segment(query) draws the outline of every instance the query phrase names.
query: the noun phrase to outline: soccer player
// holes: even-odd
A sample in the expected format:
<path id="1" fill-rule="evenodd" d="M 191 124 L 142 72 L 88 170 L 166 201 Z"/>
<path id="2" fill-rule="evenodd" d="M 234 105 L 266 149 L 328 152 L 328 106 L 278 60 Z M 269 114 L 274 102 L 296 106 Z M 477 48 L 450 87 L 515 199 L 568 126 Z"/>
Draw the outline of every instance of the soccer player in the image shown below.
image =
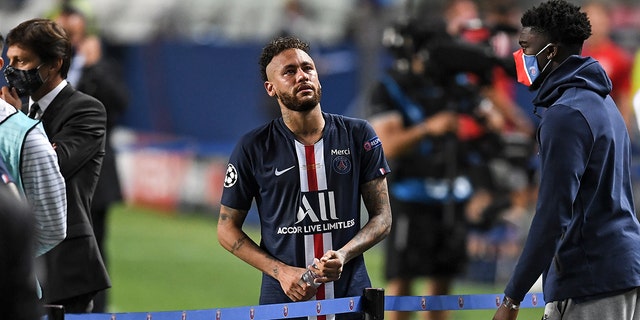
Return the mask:
<path id="1" fill-rule="evenodd" d="M 364 262 L 363 253 L 380 241 L 388 234 L 391 224 L 391 213 L 388 196 L 386 176 L 390 171 L 379 140 L 372 128 L 366 121 L 323 112 L 320 105 L 321 87 L 314 61 L 309 55 L 309 45 L 295 38 L 287 37 L 274 40 L 263 49 L 260 59 L 261 72 L 267 94 L 277 99 L 282 116 L 246 134 L 237 145 L 230 158 L 225 179 L 218 225 L 218 239 L 222 246 L 241 259 L 263 272 L 260 300 L 260 304 L 281 303 L 308 300 L 314 298 L 319 300 L 361 295 L 364 288 L 371 286 Z M 241 228 L 254 199 L 256 203 L 261 223 L 261 240 L 258 246 Z M 359 314 L 328 315 L 326 319 L 361 319 Z M 361 226 L 361 196 L 369 215 L 365 225 Z M 301 280 L 306 268 L 318 278 Z"/>

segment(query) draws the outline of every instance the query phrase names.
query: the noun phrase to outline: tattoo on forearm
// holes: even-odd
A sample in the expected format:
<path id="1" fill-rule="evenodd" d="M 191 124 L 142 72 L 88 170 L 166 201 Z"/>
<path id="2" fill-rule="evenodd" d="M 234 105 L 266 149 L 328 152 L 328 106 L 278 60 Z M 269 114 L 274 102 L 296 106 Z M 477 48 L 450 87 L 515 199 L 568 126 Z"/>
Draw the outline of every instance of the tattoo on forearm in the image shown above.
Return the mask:
<path id="1" fill-rule="evenodd" d="M 230 220 L 231 220 L 231 215 L 226 213 L 222 213 L 221 211 L 219 218 L 220 222 L 226 222 Z"/>
<path id="2" fill-rule="evenodd" d="M 367 209 L 371 215 L 378 215 L 386 212 L 390 210 L 388 190 L 387 188 L 386 179 L 378 179 L 373 181 L 372 181 L 363 188 L 363 192 L 362 197 Z"/>
<path id="3" fill-rule="evenodd" d="M 240 249 L 249 238 L 245 235 L 239 239 L 232 245 L 231 249 L 231 253 L 233 253 Z"/>
<path id="4" fill-rule="evenodd" d="M 248 213 L 247 211 L 242 211 L 224 207 L 222 207 L 220 211 L 218 223 L 224 225 L 228 223 L 231 223 L 242 224 L 242 222 Z"/>
<path id="5" fill-rule="evenodd" d="M 363 185 L 362 192 L 362 197 L 370 216 L 370 221 L 358 234 L 352 241 L 354 246 L 355 251 L 364 251 L 376 243 L 382 240 L 389 232 L 391 223 L 391 216 L 386 179 L 380 178 Z"/>
<path id="6" fill-rule="evenodd" d="M 389 200 L 388 192 L 386 184 L 386 180 L 382 179 L 378 179 L 373 181 L 364 189 L 362 194 L 364 203 L 367 205 L 367 209 L 371 212 L 376 214 L 380 212 L 380 210 L 387 210 L 388 206 Z"/>

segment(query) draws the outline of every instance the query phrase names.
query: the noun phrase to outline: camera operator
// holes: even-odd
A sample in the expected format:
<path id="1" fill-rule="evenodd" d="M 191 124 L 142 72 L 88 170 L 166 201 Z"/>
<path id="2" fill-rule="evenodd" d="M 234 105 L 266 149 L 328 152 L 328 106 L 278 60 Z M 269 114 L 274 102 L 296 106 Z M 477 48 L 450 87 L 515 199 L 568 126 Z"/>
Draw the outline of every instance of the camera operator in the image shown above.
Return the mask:
<path id="1" fill-rule="evenodd" d="M 413 279 L 428 277 L 427 295 L 449 295 L 453 279 L 465 270 L 466 262 L 467 210 L 479 212 L 491 203 L 492 179 L 487 165 L 488 159 L 500 153 L 499 131 L 502 126 L 503 117 L 481 93 L 484 86 L 490 85 L 492 65 L 489 58 L 482 55 L 482 49 L 469 51 L 448 34 L 444 25 L 419 26 L 414 21 L 388 30 L 385 35 L 385 43 L 396 57 L 395 65 L 379 82 L 371 92 L 367 109 L 368 118 L 381 139 L 387 157 L 394 169 L 394 174 L 390 176 L 389 187 L 394 223 L 390 235 L 387 239 L 386 265 L 387 295 L 410 295 Z M 472 61 L 445 61 L 458 55 L 465 56 L 475 53 Z M 446 319 L 447 312 L 426 312 L 434 319 Z M 470 65 L 475 70 L 452 70 L 448 66 Z M 400 319 L 409 315 L 396 312 L 388 314 L 389 319 Z"/>

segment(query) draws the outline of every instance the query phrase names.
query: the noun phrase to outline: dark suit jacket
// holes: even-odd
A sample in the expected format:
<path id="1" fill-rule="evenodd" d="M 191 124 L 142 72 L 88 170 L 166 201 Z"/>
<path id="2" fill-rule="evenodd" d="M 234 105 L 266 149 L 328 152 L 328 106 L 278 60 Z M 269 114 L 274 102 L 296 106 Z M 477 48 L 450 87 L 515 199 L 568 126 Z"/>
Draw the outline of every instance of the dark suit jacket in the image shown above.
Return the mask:
<path id="1" fill-rule="evenodd" d="M 67 85 L 55 98 L 45 111 L 41 119 L 48 137 L 55 147 L 61 172 L 65 179 L 67 196 L 67 236 L 64 241 L 43 256 L 46 264 L 46 275 L 42 275 L 43 283 L 44 299 L 46 303 L 54 302 L 105 289 L 111 286 L 110 281 L 92 230 L 90 210 L 92 198 L 98 180 L 105 149 L 105 137 L 106 115 L 105 109 L 101 102 Z"/>
<path id="2" fill-rule="evenodd" d="M 97 99 L 104 104 L 107 114 L 107 135 L 105 147 L 105 155 L 102 166 L 101 173 L 92 202 L 92 211 L 95 217 L 96 213 L 106 213 L 112 203 L 117 202 L 122 200 L 122 194 L 117 169 L 115 152 L 110 143 L 110 135 L 112 130 L 119 120 L 127 107 L 128 101 L 128 93 L 120 75 L 118 65 L 104 57 L 93 65 L 83 67 L 80 79 L 77 85 L 76 89 Z M 105 226 L 95 227 L 99 230 L 103 230 Z"/>

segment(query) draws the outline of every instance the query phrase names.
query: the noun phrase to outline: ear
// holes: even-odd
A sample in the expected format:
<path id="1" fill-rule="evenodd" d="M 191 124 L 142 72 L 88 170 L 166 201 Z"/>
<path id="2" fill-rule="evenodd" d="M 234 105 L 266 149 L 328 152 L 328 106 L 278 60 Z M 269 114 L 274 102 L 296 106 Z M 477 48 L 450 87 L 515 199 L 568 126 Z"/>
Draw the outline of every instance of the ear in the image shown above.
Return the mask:
<path id="1" fill-rule="evenodd" d="M 553 44 L 553 42 L 547 49 L 547 59 L 550 60 L 551 60 L 557 56 L 558 56 L 558 49 L 559 49 L 557 44 Z"/>
<path id="2" fill-rule="evenodd" d="M 51 68 L 54 72 L 59 74 L 63 63 L 63 59 L 62 58 L 58 58 L 52 63 L 52 67 Z"/>
<path id="3" fill-rule="evenodd" d="M 269 81 L 265 81 L 264 84 L 264 86 L 268 95 L 272 97 L 276 95 L 275 89 L 273 85 Z"/>

